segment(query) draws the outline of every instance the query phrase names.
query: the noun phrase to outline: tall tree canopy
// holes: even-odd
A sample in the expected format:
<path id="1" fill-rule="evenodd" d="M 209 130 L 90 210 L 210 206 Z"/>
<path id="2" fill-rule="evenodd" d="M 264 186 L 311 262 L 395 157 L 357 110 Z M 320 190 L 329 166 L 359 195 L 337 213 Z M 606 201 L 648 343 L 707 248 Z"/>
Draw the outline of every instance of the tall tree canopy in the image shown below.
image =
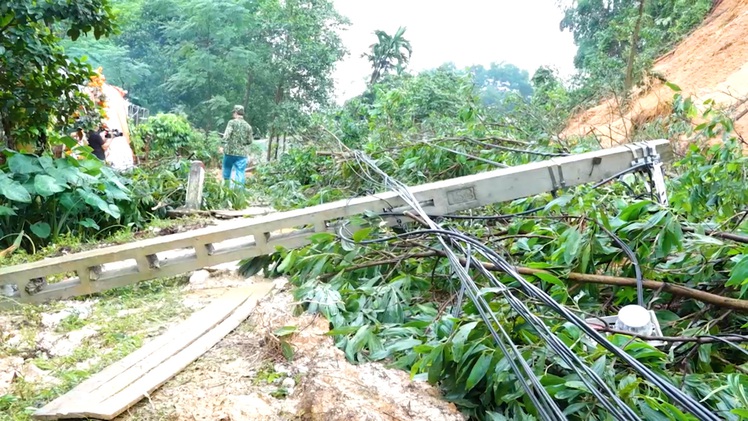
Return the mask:
<path id="1" fill-rule="evenodd" d="M 91 66 L 78 59 L 71 59 L 60 45 L 60 41 L 64 36 L 75 40 L 82 34 L 92 33 L 97 39 L 113 32 L 112 13 L 107 0 L 81 0 L 74 2 L 66 0 L 3 0 L 0 4 L 0 118 L 5 146 L 13 149 L 22 144 L 29 144 L 37 148 L 44 147 L 47 127 L 51 125 L 59 127 L 71 122 L 72 116 L 81 106 L 92 105 L 87 97 L 79 90 L 93 74 Z"/>
<path id="2" fill-rule="evenodd" d="M 633 67 L 630 72 L 636 73 L 648 67 L 654 59 L 675 42 L 684 36 L 695 26 L 700 23 L 712 7 L 714 0 L 647 0 L 640 11 L 641 2 L 626 0 L 571 0 L 562 2 L 564 17 L 560 24 L 561 30 L 569 30 L 573 35 L 578 49 L 574 62 L 576 67 L 586 75 L 594 79 L 604 80 L 608 84 L 616 84 L 622 87 L 626 76 L 628 67 Z M 627 66 L 632 51 L 637 53 L 631 66 Z"/>
<path id="3" fill-rule="evenodd" d="M 372 70 L 370 81 L 371 85 L 375 84 L 385 75 L 395 70 L 398 74 L 402 72 L 409 61 L 412 54 L 412 48 L 410 42 L 404 37 L 405 27 L 400 27 L 393 36 L 381 30 L 374 31 L 378 41 L 370 46 L 371 52 L 363 55 L 371 62 Z"/>
<path id="4" fill-rule="evenodd" d="M 493 107 L 501 105 L 509 92 L 515 92 L 519 94 L 524 98 L 528 98 L 532 95 L 533 91 L 528 72 L 512 64 L 506 63 L 492 63 L 487 67 L 480 65 L 472 66 L 468 69 L 474 78 L 474 82 L 479 90 L 481 99 L 484 105 Z"/>
<path id="5" fill-rule="evenodd" d="M 231 0 L 219 2 L 212 0 L 113 0 L 122 30 L 120 34 L 104 42 L 80 41 L 67 44 L 68 50 L 78 55 L 88 55 L 96 65 L 101 65 L 107 77 L 130 91 L 135 102 L 156 111 L 184 111 L 199 128 L 220 131 L 229 117 L 232 104 L 245 105 L 247 119 L 257 131 L 265 133 L 271 130 L 285 133 L 294 130 L 303 120 L 304 113 L 328 104 L 333 92 L 332 74 L 335 64 L 346 52 L 336 31 L 349 22 L 335 11 L 331 0 Z"/>

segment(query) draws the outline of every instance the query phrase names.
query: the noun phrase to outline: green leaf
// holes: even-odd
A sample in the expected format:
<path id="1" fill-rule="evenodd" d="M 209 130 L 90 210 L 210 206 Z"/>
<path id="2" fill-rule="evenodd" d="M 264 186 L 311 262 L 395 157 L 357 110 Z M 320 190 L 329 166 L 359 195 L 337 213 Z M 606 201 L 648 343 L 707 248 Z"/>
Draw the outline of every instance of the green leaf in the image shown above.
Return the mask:
<path id="1" fill-rule="evenodd" d="M 404 339 L 391 344 L 386 347 L 387 350 L 392 353 L 407 350 L 412 349 L 417 346 L 422 344 L 422 340 L 411 338 L 407 339 Z"/>
<path id="2" fill-rule="evenodd" d="M 587 273 L 588 269 L 592 256 L 592 247 L 590 241 L 584 241 L 584 244 L 581 250 L 581 256 L 579 264 L 580 272 Z"/>
<path id="3" fill-rule="evenodd" d="M 538 272 L 533 274 L 533 276 L 535 276 L 541 280 L 548 283 L 553 285 L 564 286 L 564 283 L 557 277 L 556 276 L 546 272 Z"/>
<path id="4" fill-rule="evenodd" d="M 38 162 L 38 158 L 31 156 L 25 155 L 20 153 L 16 153 L 8 159 L 8 164 L 9 168 L 13 173 L 20 174 L 29 174 L 43 172 L 42 168 Z"/>
<path id="5" fill-rule="evenodd" d="M 15 211 L 12 208 L 5 206 L 0 205 L 0 216 L 15 216 L 17 215 Z"/>
<path id="6" fill-rule="evenodd" d="M 55 169 L 54 162 L 52 158 L 47 156 L 43 156 L 38 159 L 38 161 L 40 165 L 45 171 L 51 169 Z"/>
<path id="7" fill-rule="evenodd" d="M 362 241 L 368 237 L 372 230 L 372 228 L 366 228 L 359 230 L 353 234 L 352 239 L 357 243 Z"/>
<path id="8" fill-rule="evenodd" d="M 74 41 L 75 41 L 79 38 L 80 34 L 80 31 L 76 28 L 71 28 L 67 31 L 67 35 Z"/>
<path id="9" fill-rule="evenodd" d="M 563 255 L 566 265 L 570 265 L 574 260 L 577 256 L 581 242 L 581 235 L 575 228 L 570 228 L 565 232 L 566 240 L 564 243 L 564 251 Z"/>
<path id="10" fill-rule="evenodd" d="M 319 258 L 309 274 L 307 275 L 311 278 L 315 278 L 323 272 L 324 267 L 326 264 L 328 260 L 328 256 L 326 255 L 320 258 Z"/>
<path id="11" fill-rule="evenodd" d="M 454 361 L 458 362 L 462 359 L 464 347 L 466 341 L 471 331 L 477 326 L 478 322 L 473 322 L 462 325 L 459 329 L 452 340 L 452 353 Z"/>
<path id="12" fill-rule="evenodd" d="M 91 206 L 95 207 L 116 219 L 120 217 L 120 212 L 118 207 L 112 204 L 111 205 L 94 193 L 83 189 L 77 189 L 76 192 L 84 199 L 85 203 Z"/>
<path id="13" fill-rule="evenodd" d="M 592 370 L 598 375 L 602 377 L 604 374 L 606 370 L 605 369 L 607 361 L 606 357 L 607 356 L 603 355 L 599 358 L 598 358 L 592 366 Z"/>
<path id="14" fill-rule="evenodd" d="M 48 238 L 51 233 L 51 228 L 49 224 L 45 222 L 38 222 L 31 225 L 30 230 L 38 237 L 42 239 Z"/>
<path id="15" fill-rule="evenodd" d="M 706 364 L 710 364 L 711 362 L 711 354 L 712 348 L 711 344 L 702 344 L 698 349 L 698 351 L 699 361 Z"/>
<path id="16" fill-rule="evenodd" d="M 25 203 L 29 203 L 32 201 L 32 197 L 26 188 L 17 181 L 9 179 L 4 180 L 0 181 L 0 193 L 8 199 L 8 200 L 18 202 Z"/>
<path id="17" fill-rule="evenodd" d="M 577 413 L 582 410 L 588 406 L 588 404 L 586 403 L 578 402 L 580 403 L 575 403 L 570 405 L 566 408 L 564 409 L 563 413 L 566 415 L 571 415 Z"/>
<path id="18" fill-rule="evenodd" d="M 431 363 L 428 370 L 428 382 L 433 385 L 437 383 L 441 376 L 444 360 L 444 344 L 441 344 L 433 349 L 430 355 Z"/>
<path id="19" fill-rule="evenodd" d="M 345 350 L 345 354 L 349 361 L 355 361 L 355 356 L 363 347 L 367 340 L 367 336 L 371 334 L 370 326 L 366 325 L 362 325 L 358 330 L 354 336 L 350 339 L 346 345 Z"/>
<path id="20" fill-rule="evenodd" d="M 740 255 L 739 259 L 731 271 L 729 281 L 724 285 L 729 286 L 739 286 L 745 283 L 748 279 L 748 255 Z"/>
<path id="21" fill-rule="evenodd" d="M 473 389 L 483 378 L 486 374 L 490 367 L 491 361 L 493 357 L 493 352 L 486 352 L 481 354 L 474 366 L 472 368 L 465 385 L 466 391 Z"/>
<path id="22" fill-rule="evenodd" d="M 66 186 L 59 184 L 56 179 L 48 175 L 42 174 L 36 174 L 34 181 L 34 187 L 37 193 L 38 194 L 43 197 L 49 197 L 66 190 Z"/>
<path id="23" fill-rule="evenodd" d="M 639 401 L 639 407 L 642 413 L 647 421 L 660 421 L 658 420 L 667 421 L 671 421 L 667 416 L 663 415 L 662 407 L 652 398 L 648 397 L 644 397 L 644 401 Z"/>
<path id="24" fill-rule="evenodd" d="M 238 270 L 238 273 L 245 277 L 250 277 L 256 274 L 265 267 L 269 260 L 269 256 L 263 255 L 261 256 L 256 256 L 246 260 L 240 262 L 240 266 Z"/>
<path id="25" fill-rule="evenodd" d="M 486 416 L 488 421 L 508 421 L 510 420 L 503 415 L 495 412 L 490 411 L 486 411 Z"/>
<path id="26" fill-rule="evenodd" d="M 638 219 L 640 215 L 650 203 L 649 201 L 640 201 L 632 204 L 623 209 L 618 217 L 619 218 L 624 221 L 632 221 Z"/>
<path id="27" fill-rule="evenodd" d="M 131 201 L 131 197 L 124 191 L 113 184 L 107 183 L 105 192 L 108 196 L 115 200 Z"/>
<path id="28" fill-rule="evenodd" d="M 100 229 L 100 227 L 93 219 L 89 218 L 82 219 L 84 220 L 79 221 L 79 225 L 80 225 L 86 228 L 99 229 Z"/>
<path id="29" fill-rule="evenodd" d="M 748 418 L 748 409 L 734 409 L 730 411 L 732 412 L 730 413 L 737 415 L 742 418 Z"/>
<path id="30" fill-rule="evenodd" d="M 681 88 L 677 85 L 671 82 L 665 82 L 665 85 L 675 92 L 681 92 Z"/>
<path id="31" fill-rule="evenodd" d="M 72 149 L 78 145 L 78 143 L 76 140 L 69 136 L 62 136 L 60 139 L 61 143 L 69 149 Z"/>
<path id="32" fill-rule="evenodd" d="M 335 239 L 335 235 L 331 233 L 325 232 L 319 232 L 321 233 L 316 233 L 310 236 L 309 238 L 312 243 L 324 243 L 329 242 Z"/>
<path id="33" fill-rule="evenodd" d="M 565 381 L 565 386 L 569 388 L 581 390 L 585 391 L 589 391 L 587 387 L 583 382 L 579 381 L 567 381 L 566 383 Z"/>
<path id="34" fill-rule="evenodd" d="M 359 328 L 358 326 L 344 326 L 346 327 L 342 327 L 331 330 L 324 334 L 330 336 L 343 335 L 348 335 L 353 333 L 357 331 Z"/>
<path id="35" fill-rule="evenodd" d="M 280 328 L 279 328 L 274 331 L 274 335 L 280 337 L 282 337 L 290 335 L 295 333 L 299 331 L 298 330 L 297 326 L 284 326 Z"/>
<path id="36" fill-rule="evenodd" d="M 568 194 L 566 195 L 560 196 L 556 198 L 547 204 L 544 209 L 546 211 L 556 208 L 563 208 L 567 206 L 569 202 L 573 199 L 573 195 Z"/>
<path id="37" fill-rule="evenodd" d="M 12 20 L 14 16 L 15 15 L 11 12 L 9 12 L 1 17 L 0 18 L 0 27 L 4 27 L 9 24 Z"/>
<path id="38" fill-rule="evenodd" d="M 104 162 L 103 162 L 98 159 L 90 158 L 92 159 L 84 159 L 79 161 L 81 167 L 86 170 L 87 173 L 91 175 L 97 175 L 101 171 L 104 166 Z"/>
<path id="39" fill-rule="evenodd" d="M 295 250 L 291 250 L 286 256 L 278 267 L 277 270 L 282 273 L 286 271 L 288 268 L 292 267 L 294 263 L 296 258 L 296 254 Z"/>
<path id="40" fill-rule="evenodd" d="M 292 361 L 294 356 L 294 352 L 293 348 L 289 343 L 285 341 L 281 341 L 281 350 L 282 354 L 286 359 L 288 361 Z"/>

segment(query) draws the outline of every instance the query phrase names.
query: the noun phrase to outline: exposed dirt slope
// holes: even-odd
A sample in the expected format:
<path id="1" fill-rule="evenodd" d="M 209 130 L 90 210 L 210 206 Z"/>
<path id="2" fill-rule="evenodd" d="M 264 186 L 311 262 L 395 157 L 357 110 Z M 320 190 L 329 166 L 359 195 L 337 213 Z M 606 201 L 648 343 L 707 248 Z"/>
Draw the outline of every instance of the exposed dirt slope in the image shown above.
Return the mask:
<path id="1" fill-rule="evenodd" d="M 748 96 L 748 0 L 722 0 L 716 2 L 715 6 L 703 24 L 671 51 L 656 62 L 653 71 L 681 88 L 685 96 L 692 96 L 699 107 L 708 98 L 724 106 L 736 108 L 745 107 L 744 99 Z M 660 80 L 634 94 L 632 102 L 625 110 L 621 109 L 619 100 L 612 98 L 593 108 L 583 112 L 572 119 L 563 134 L 567 137 L 595 134 L 604 146 L 609 146 L 627 142 L 636 128 L 670 112 L 674 92 Z M 748 116 L 737 111 L 736 131 L 743 134 L 748 133 Z"/>

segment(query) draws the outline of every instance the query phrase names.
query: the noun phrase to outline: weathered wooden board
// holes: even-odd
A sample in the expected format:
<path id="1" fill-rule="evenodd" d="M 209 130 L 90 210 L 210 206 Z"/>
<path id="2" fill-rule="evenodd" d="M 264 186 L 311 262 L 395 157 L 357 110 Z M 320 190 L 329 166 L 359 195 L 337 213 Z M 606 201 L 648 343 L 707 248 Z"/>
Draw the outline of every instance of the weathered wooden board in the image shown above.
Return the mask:
<path id="1" fill-rule="evenodd" d="M 273 289 L 273 283 L 256 283 L 247 287 L 234 289 L 182 323 L 123 359 L 85 381 L 69 392 L 36 411 L 32 417 L 42 420 L 52 420 L 76 418 L 87 418 L 111 420 L 155 390 L 206 352 L 244 321 L 251 314 L 257 303 Z"/>
<path id="2" fill-rule="evenodd" d="M 387 209 L 397 210 L 405 205 L 402 199 L 392 191 L 370 196 L 349 199 L 292 211 L 275 213 L 250 219 L 235 220 L 219 227 L 212 227 L 73 254 L 32 263 L 0 268 L 0 285 L 8 284 L 17 285 L 19 294 L 14 300 L 21 303 L 35 303 L 93 293 L 150 279 L 175 275 L 244 258 L 272 253 L 277 247 L 294 248 L 306 245 L 313 233 L 333 230 L 337 221 L 369 211 L 377 212 Z M 565 187 L 569 187 L 605 179 L 631 167 L 633 160 L 644 156 L 644 146 L 653 147 L 665 162 L 672 160 L 672 151 L 668 140 L 658 140 L 639 144 L 635 144 L 554 159 L 416 186 L 412 190 L 426 212 L 433 214 L 447 214 L 542 193 Z M 26 285 L 31 279 L 75 272 L 77 277 L 52 285 L 33 295 L 26 292 Z M 131 259 L 136 263 L 110 271 L 101 271 L 101 265 Z M 0 308 L 13 303 L 0 297 Z M 156 257 L 159 263 L 155 266 L 151 264 Z"/>

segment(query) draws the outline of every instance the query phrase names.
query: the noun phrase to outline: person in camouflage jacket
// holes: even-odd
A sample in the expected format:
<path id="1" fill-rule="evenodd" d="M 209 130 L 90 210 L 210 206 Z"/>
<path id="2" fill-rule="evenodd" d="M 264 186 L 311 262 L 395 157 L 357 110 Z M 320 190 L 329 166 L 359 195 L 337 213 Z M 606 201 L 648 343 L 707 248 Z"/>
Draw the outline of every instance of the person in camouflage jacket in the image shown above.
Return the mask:
<path id="1" fill-rule="evenodd" d="M 223 145 L 220 152 L 224 154 L 222 169 L 223 171 L 223 179 L 227 184 L 231 180 L 232 172 L 235 171 L 236 175 L 232 187 L 245 185 L 245 173 L 248 161 L 249 149 L 251 145 L 253 137 L 252 127 L 244 120 L 244 107 L 240 105 L 236 105 L 233 110 L 233 119 L 228 122 L 223 139 Z"/>

